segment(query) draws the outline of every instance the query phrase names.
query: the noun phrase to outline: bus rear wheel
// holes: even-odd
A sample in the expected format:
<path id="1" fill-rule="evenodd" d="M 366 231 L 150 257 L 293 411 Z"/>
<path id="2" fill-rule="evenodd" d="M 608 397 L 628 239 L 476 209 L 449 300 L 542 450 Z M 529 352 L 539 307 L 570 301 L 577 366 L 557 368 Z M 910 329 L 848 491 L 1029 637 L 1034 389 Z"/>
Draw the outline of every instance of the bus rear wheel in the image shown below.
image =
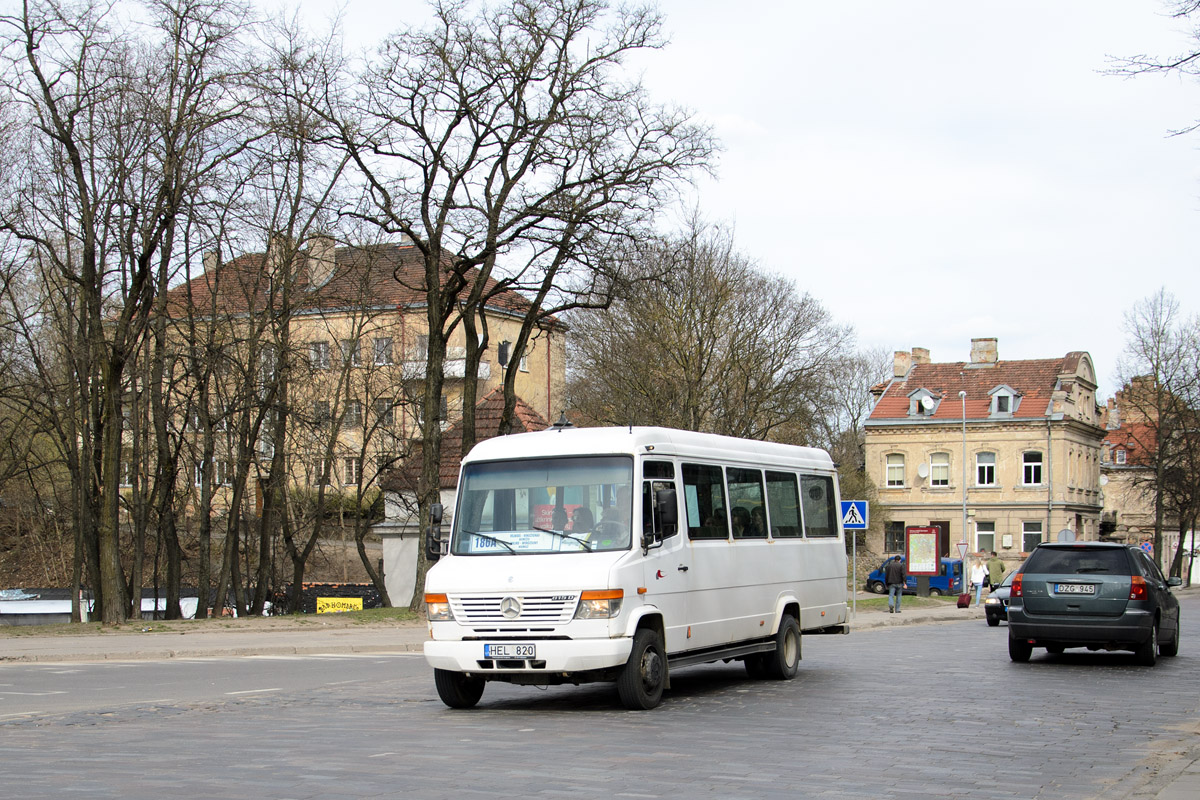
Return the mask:
<path id="1" fill-rule="evenodd" d="M 485 686 L 485 681 L 462 673 L 434 668 L 434 675 L 435 684 L 439 697 L 447 706 L 457 709 L 465 709 L 474 707 L 482 696 Z"/>
<path id="2" fill-rule="evenodd" d="M 666 680 L 667 664 L 661 637 L 653 630 L 642 628 L 636 632 L 630 657 L 618 676 L 617 687 L 622 704 L 629 710 L 650 710 L 660 703 Z"/>
<path id="3" fill-rule="evenodd" d="M 794 678 L 798 672 L 801 655 L 801 632 L 798 622 L 789 614 L 785 614 L 781 621 L 779 630 L 775 638 L 775 651 L 766 655 L 766 671 L 769 676 L 777 679 L 786 680 Z"/>

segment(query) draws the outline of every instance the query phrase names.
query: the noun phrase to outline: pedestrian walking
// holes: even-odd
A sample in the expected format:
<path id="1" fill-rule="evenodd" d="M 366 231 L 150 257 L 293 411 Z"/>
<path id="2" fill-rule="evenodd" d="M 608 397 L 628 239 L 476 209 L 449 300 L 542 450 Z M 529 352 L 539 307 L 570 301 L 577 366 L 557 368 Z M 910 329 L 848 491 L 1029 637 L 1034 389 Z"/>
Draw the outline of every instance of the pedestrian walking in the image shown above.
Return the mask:
<path id="1" fill-rule="evenodd" d="M 974 588 L 975 594 L 975 607 L 980 605 L 983 586 L 988 577 L 988 571 L 982 560 L 976 559 L 972 564 L 970 571 L 970 581 Z"/>
<path id="2" fill-rule="evenodd" d="M 888 605 L 889 613 L 900 613 L 901 600 L 907 578 L 904 563 L 901 557 L 897 555 L 888 562 L 884 570 L 886 583 L 888 588 Z"/>
<path id="3" fill-rule="evenodd" d="M 991 551 L 989 560 L 987 561 L 988 577 L 989 586 L 994 589 L 1003 581 L 1005 570 L 1004 563 L 997 555 L 996 551 Z"/>

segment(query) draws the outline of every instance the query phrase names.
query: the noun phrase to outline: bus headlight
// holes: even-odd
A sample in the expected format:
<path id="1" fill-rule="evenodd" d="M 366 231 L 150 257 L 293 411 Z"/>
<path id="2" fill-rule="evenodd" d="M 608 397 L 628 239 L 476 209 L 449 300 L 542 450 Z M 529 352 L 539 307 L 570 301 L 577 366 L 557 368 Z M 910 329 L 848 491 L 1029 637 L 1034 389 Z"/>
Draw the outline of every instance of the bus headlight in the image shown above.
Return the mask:
<path id="1" fill-rule="evenodd" d="M 426 607 L 427 621 L 452 621 L 453 617 L 448 599 L 446 594 L 432 594 L 428 593 L 424 596 Z"/>
<path id="2" fill-rule="evenodd" d="M 617 616 L 620 612 L 623 596 L 623 589 L 613 590 L 590 590 L 582 592 L 579 605 L 575 615 L 575 619 L 609 619 Z"/>

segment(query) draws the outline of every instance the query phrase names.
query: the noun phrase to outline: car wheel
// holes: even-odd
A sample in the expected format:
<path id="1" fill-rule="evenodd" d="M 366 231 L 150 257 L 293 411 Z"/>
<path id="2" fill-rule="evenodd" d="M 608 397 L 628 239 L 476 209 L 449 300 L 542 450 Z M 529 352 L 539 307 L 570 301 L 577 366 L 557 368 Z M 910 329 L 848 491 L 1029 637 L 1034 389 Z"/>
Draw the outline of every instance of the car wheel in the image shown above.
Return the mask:
<path id="1" fill-rule="evenodd" d="M 1160 643 L 1158 651 L 1159 655 L 1165 657 L 1173 657 L 1178 654 L 1179 646 L 1179 639 L 1181 634 L 1180 621 L 1177 616 L 1174 636 L 1169 643 Z"/>
<path id="2" fill-rule="evenodd" d="M 801 656 L 801 634 L 799 626 L 795 619 L 790 615 L 785 614 L 781 621 L 780 628 L 775 637 L 775 652 L 765 655 L 766 672 L 770 677 L 782 680 L 792 679 L 797 675 Z"/>
<path id="3" fill-rule="evenodd" d="M 988 616 L 986 621 L 989 627 L 998 627 L 1000 623 L 999 617 Z"/>
<path id="4" fill-rule="evenodd" d="M 943 594 L 941 590 L 936 588 L 931 588 L 929 591 L 929 596 L 934 597 L 940 596 Z"/>
<path id="5" fill-rule="evenodd" d="M 886 586 L 881 582 L 877 581 L 872 581 L 867 585 L 870 591 L 877 594 L 886 594 Z"/>
<path id="6" fill-rule="evenodd" d="M 1153 667 L 1156 663 L 1158 648 L 1158 624 L 1156 623 L 1151 629 L 1150 637 L 1135 651 L 1135 657 L 1138 664 L 1142 666 Z"/>
<path id="7" fill-rule="evenodd" d="M 485 686 L 485 681 L 480 678 L 471 677 L 462 673 L 440 669 L 434 669 L 434 675 L 435 685 L 440 699 L 449 707 L 459 709 L 467 709 L 475 706 L 482 696 Z"/>
<path id="8" fill-rule="evenodd" d="M 1016 638 L 1010 633 L 1008 644 L 1010 658 L 1013 662 L 1022 663 L 1028 662 L 1032 653 L 1032 646 L 1025 640 Z"/>
<path id="9" fill-rule="evenodd" d="M 630 657 L 618 676 L 617 685 L 619 695 L 623 705 L 630 710 L 648 710 L 657 706 L 661 699 L 666 680 L 667 664 L 661 638 L 656 632 L 644 627 L 636 632 Z"/>

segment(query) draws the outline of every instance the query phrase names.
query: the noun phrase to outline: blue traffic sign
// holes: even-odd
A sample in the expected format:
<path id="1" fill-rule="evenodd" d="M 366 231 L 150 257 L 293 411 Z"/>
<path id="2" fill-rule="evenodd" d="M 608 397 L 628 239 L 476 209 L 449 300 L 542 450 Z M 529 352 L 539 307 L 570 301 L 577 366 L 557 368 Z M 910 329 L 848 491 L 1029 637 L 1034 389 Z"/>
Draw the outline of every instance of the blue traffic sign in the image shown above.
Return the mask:
<path id="1" fill-rule="evenodd" d="M 868 501 L 841 501 L 841 512 L 843 528 L 849 530 L 864 530 L 868 528 Z"/>

